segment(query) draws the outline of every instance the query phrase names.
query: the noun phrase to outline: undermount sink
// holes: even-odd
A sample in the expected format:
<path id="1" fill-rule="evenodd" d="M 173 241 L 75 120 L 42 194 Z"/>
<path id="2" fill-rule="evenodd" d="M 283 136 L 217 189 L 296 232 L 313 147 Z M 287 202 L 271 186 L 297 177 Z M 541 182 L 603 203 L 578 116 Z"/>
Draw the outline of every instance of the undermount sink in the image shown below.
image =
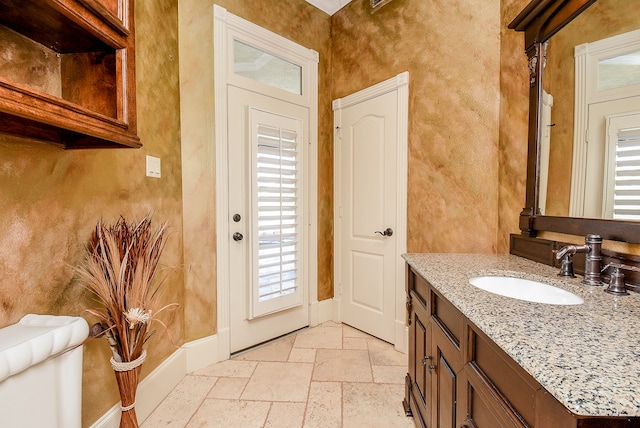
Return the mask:
<path id="1" fill-rule="evenodd" d="M 479 276 L 470 279 L 469 282 L 476 287 L 489 292 L 503 296 L 526 301 L 533 302 L 557 305 L 578 305 L 583 303 L 584 301 L 581 297 L 563 289 L 545 283 L 532 280 L 515 277 L 505 276 Z"/>

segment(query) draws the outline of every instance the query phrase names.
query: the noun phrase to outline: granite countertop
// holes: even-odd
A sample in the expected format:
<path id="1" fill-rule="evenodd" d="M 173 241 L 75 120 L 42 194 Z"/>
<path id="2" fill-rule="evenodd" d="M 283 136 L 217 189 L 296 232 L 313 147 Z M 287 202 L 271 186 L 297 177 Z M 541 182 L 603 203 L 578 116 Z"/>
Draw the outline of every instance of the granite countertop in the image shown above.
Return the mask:
<path id="1" fill-rule="evenodd" d="M 580 285 L 581 275 L 574 279 L 557 277 L 558 269 L 511 255 L 456 254 L 416 254 L 403 254 L 405 260 L 468 318 L 540 383 L 550 393 L 575 414 L 587 416 L 640 416 L 640 330 L 637 325 L 640 320 L 640 294 L 633 293 L 629 296 L 616 296 L 603 292 L 604 287 Z M 541 281 L 570 291 L 584 298 L 584 304 L 567 306 L 527 302 L 494 294 L 479 289 L 468 283 L 471 277 L 483 275 L 508 275 Z"/>

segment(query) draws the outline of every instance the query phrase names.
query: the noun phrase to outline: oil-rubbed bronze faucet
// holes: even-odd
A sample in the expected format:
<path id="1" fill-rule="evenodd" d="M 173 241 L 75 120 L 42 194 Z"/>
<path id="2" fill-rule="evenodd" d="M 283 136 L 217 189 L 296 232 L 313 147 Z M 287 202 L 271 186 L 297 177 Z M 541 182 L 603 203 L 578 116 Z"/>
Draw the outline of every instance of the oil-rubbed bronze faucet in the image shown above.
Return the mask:
<path id="1" fill-rule="evenodd" d="M 559 275 L 564 276 L 574 276 L 571 256 L 577 253 L 585 253 L 585 268 L 584 279 L 580 282 L 587 285 L 598 286 L 603 285 L 601 281 L 601 264 L 602 258 L 601 254 L 602 236 L 591 234 L 586 236 L 584 245 L 570 245 L 562 247 L 555 255 L 558 260 L 562 259 L 561 268 Z"/>
<path id="2" fill-rule="evenodd" d="M 605 266 L 602 270 L 603 273 L 609 268 L 613 268 L 613 271 L 610 275 L 610 282 L 608 287 L 604 291 L 611 294 L 618 295 L 630 295 L 626 289 L 624 280 L 625 276 L 620 270 L 626 270 L 631 271 L 640 272 L 640 268 L 619 263 L 611 262 Z"/>

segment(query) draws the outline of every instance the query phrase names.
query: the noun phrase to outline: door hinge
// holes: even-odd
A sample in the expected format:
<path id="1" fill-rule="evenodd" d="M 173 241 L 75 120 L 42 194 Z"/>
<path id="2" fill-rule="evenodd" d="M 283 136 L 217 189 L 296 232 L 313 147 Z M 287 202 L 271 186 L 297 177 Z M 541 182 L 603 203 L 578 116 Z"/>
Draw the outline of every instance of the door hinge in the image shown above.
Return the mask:
<path id="1" fill-rule="evenodd" d="M 343 128 L 339 125 L 335 126 L 335 132 L 338 139 L 341 139 L 342 137 L 341 133 L 342 129 Z"/>

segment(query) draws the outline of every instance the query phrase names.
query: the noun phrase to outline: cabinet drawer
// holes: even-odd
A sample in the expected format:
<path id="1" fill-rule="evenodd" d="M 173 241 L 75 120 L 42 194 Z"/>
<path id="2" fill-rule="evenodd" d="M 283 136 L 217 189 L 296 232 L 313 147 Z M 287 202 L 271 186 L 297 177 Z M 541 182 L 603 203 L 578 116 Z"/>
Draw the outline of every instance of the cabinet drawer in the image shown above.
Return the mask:
<path id="1" fill-rule="evenodd" d="M 414 271 L 410 267 L 408 274 L 408 288 L 407 293 L 411 294 L 412 291 L 415 298 L 416 297 L 422 304 L 426 308 L 427 308 L 429 292 L 430 285 L 427 281 Z"/>
<path id="2" fill-rule="evenodd" d="M 486 385 L 490 389 L 494 389 L 494 395 L 508 398 L 507 406 L 512 408 L 520 418 L 529 425 L 533 426 L 535 421 L 536 392 L 542 387 L 533 378 L 485 335 L 474 326 L 469 326 L 469 336 L 468 359 L 470 367 Z"/>
<path id="3" fill-rule="evenodd" d="M 444 332 L 459 350 L 460 348 L 461 339 L 464 331 L 464 318 L 461 312 L 447 300 L 434 290 L 432 288 L 431 293 L 431 315 L 435 322 L 441 327 Z"/>

